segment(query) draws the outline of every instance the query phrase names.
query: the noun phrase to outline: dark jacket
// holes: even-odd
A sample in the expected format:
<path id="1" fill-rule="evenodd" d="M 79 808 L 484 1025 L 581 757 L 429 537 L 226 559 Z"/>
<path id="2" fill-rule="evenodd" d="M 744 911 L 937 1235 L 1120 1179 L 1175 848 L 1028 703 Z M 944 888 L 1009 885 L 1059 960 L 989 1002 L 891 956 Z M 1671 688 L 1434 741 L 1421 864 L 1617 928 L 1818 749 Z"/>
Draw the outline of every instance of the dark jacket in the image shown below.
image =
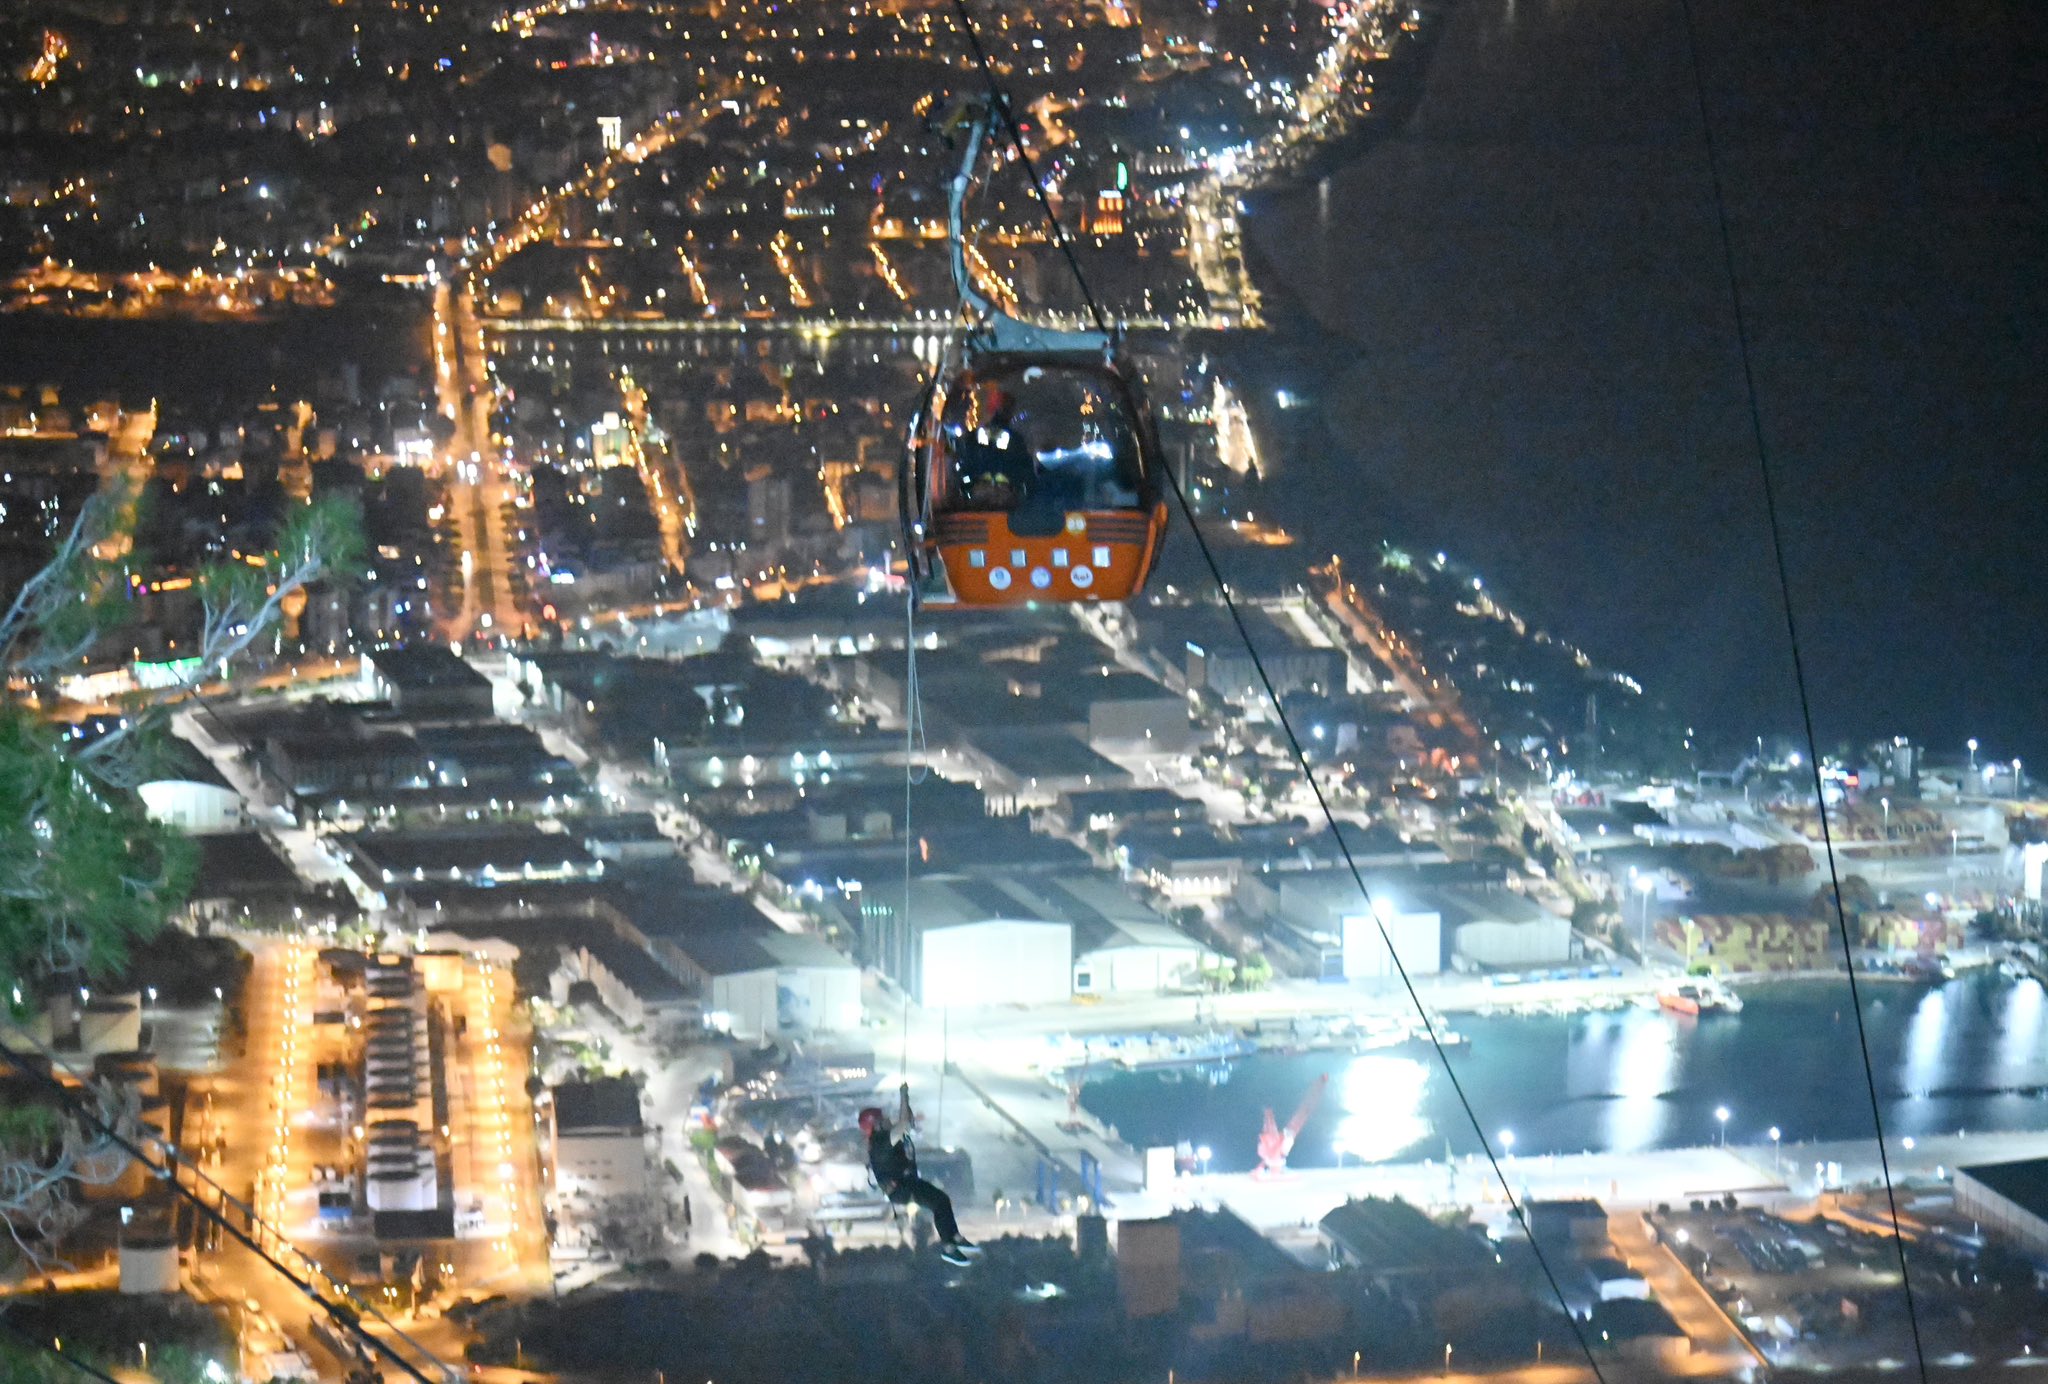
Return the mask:
<path id="1" fill-rule="evenodd" d="M 885 1189 L 915 1176 L 915 1162 L 905 1144 L 892 1138 L 891 1132 L 878 1126 L 868 1137 L 868 1163 L 877 1181 Z"/>

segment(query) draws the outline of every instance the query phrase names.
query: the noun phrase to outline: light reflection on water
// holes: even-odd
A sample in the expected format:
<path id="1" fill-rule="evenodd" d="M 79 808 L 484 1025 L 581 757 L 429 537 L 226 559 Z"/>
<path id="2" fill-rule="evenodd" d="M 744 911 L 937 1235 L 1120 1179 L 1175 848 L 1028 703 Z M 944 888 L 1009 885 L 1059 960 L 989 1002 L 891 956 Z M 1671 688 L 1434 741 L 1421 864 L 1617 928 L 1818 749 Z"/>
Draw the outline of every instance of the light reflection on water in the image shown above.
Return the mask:
<path id="1" fill-rule="evenodd" d="M 1514 1130 L 1516 1155 L 1604 1150 L 1623 1152 L 1712 1143 L 1720 1132 L 1713 1110 L 1730 1107 L 1729 1141 L 1761 1144 L 1769 1127 L 1781 1127 L 1784 1141 L 1869 1138 L 1872 1126 L 1853 1016 L 1841 981 L 1758 985 L 1741 1015 L 1686 1018 L 1646 1009 L 1560 1017 L 1460 1017 L 1458 1025 L 1474 1042 L 1451 1059 L 1486 1131 Z M 1474 1153 L 1478 1143 L 1435 1056 L 1401 1053 L 1263 1055 L 1237 1062 L 1224 1083 L 1170 1082 L 1150 1073 L 1122 1073 L 1089 1083 L 1082 1101 L 1134 1146 L 1189 1140 L 1212 1147 L 1218 1172 L 1249 1169 L 1264 1108 L 1284 1119 L 1318 1075 L 1330 1076 L 1330 1096 L 1300 1134 L 1290 1161 L 1301 1168 Z M 1896 1136 L 1973 1130 L 2048 1129 L 2048 999 L 2039 985 L 1977 974 L 1934 989 L 1888 982 L 1864 987 L 1872 1059 L 1889 1132 Z"/>
<path id="2" fill-rule="evenodd" d="M 1363 1162 L 1390 1161 L 1429 1135 L 1430 1125 L 1422 1110 L 1430 1079 L 1429 1067 L 1421 1060 L 1381 1055 L 1353 1057 L 1336 1084 L 1342 1113 L 1330 1143 L 1338 1156 Z"/>

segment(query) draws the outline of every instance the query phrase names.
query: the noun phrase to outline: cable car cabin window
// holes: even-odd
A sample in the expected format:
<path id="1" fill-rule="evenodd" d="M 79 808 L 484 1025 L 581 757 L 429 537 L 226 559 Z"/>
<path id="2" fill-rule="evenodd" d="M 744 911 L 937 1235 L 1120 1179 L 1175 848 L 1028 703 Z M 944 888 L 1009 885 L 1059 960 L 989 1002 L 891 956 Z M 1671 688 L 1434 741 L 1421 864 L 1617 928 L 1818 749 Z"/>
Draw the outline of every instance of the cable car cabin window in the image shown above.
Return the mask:
<path id="1" fill-rule="evenodd" d="M 1114 377 L 1090 367 L 1032 364 L 974 373 L 946 402 L 940 425 L 947 465 L 942 510 L 1007 513 L 1012 531 L 1024 536 L 1058 532 L 1068 512 L 1131 509 L 1140 506 L 1142 460 L 1128 402 Z"/>

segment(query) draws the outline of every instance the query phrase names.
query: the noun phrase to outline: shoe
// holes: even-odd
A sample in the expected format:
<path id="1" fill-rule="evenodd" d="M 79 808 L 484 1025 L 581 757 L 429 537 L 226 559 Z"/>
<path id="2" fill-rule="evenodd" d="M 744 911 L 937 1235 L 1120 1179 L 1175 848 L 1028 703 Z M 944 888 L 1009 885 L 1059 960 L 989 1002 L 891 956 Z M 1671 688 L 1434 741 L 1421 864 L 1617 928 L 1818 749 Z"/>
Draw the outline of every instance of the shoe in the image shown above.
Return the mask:
<path id="1" fill-rule="evenodd" d="M 965 1266 L 970 1262 L 968 1254 L 959 1246 L 951 1243 L 942 1243 L 938 1248 L 939 1257 L 947 1263 L 957 1266 Z"/>
<path id="2" fill-rule="evenodd" d="M 981 1247 L 963 1237 L 955 1239 L 951 1244 L 954 1248 L 970 1256 L 979 1256 L 982 1252 Z"/>

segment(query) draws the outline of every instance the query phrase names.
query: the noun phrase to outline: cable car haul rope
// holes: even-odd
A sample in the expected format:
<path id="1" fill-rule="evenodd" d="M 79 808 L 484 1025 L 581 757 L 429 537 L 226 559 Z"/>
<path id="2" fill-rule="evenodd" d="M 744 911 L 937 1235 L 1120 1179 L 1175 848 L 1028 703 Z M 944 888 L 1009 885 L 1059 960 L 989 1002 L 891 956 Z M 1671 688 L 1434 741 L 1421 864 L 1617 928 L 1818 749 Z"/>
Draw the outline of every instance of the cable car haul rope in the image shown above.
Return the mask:
<path id="1" fill-rule="evenodd" d="M 988 136 L 997 123 L 1008 131 L 1026 168 L 1030 165 L 999 87 L 986 100 L 958 103 L 945 123 L 966 145 L 948 192 L 949 261 L 966 328 L 953 336 L 913 417 L 899 491 L 912 598 L 919 603 L 998 606 L 1027 602 L 1122 602 L 1140 592 L 1156 563 L 1168 520 L 1161 482 L 1165 468 L 1151 412 L 1099 306 L 1089 297 L 1094 330 L 1068 330 L 1025 321 L 1002 310 L 977 288 L 967 264 L 963 208 Z M 1058 237 L 1078 280 L 1080 271 L 1062 234 Z"/>
<path id="2" fill-rule="evenodd" d="M 1109 320 L 1093 294 L 1010 112 L 1010 105 L 965 0 L 952 0 L 957 21 L 987 88 L 987 103 L 964 108 L 969 148 L 950 189 L 948 230 L 955 283 L 971 324 L 949 369 L 942 366 L 913 420 L 903 493 L 913 610 L 920 599 L 992 606 L 1025 601 L 1126 600 L 1140 592 L 1158 557 L 1169 491 L 1240 637 L 1268 702 L 1462 1110 L 1596 1381 L 1606 1384 L 1602 1365 L 1522 1207 L 1409 973 L 1372 903 L 1372 895 L 1178 478 L 1163 463 L 1147 406 L 1133 377 L 1117 362 Z M 992 122 L 1001 125 L 1088 308 L 1094 332 L 1056 332 L 1018 322 L 977 293 L 965 266 L 962 209 L 971 174 Z M 1728 279 L 1808 743 L 1825 828 L 1817 748 L 1750 357 L 1710 126 L 1706 136 Z M 1871 1060 L 1855 990 L 1855 973 L 1838 889 L 1836 898 L 1887 1197 L 1894 1196 Z M 1707 111 L 1689 0 L 1681 0 L 1703 127 Z M 1927 1374 L 1910 1280 L 1904 1291 L 1921 1378 Z M 1025 425 L 1050 423 L 1063 434 L 1048 446 Z M 1903 1277 L 1908 1266 L 1892 1200 L 1893 1235 Z M 1073 567 L 1085 536 L 1089 567 Z M 1105 553 L 1097 538 L 1128 547 Z"/>

